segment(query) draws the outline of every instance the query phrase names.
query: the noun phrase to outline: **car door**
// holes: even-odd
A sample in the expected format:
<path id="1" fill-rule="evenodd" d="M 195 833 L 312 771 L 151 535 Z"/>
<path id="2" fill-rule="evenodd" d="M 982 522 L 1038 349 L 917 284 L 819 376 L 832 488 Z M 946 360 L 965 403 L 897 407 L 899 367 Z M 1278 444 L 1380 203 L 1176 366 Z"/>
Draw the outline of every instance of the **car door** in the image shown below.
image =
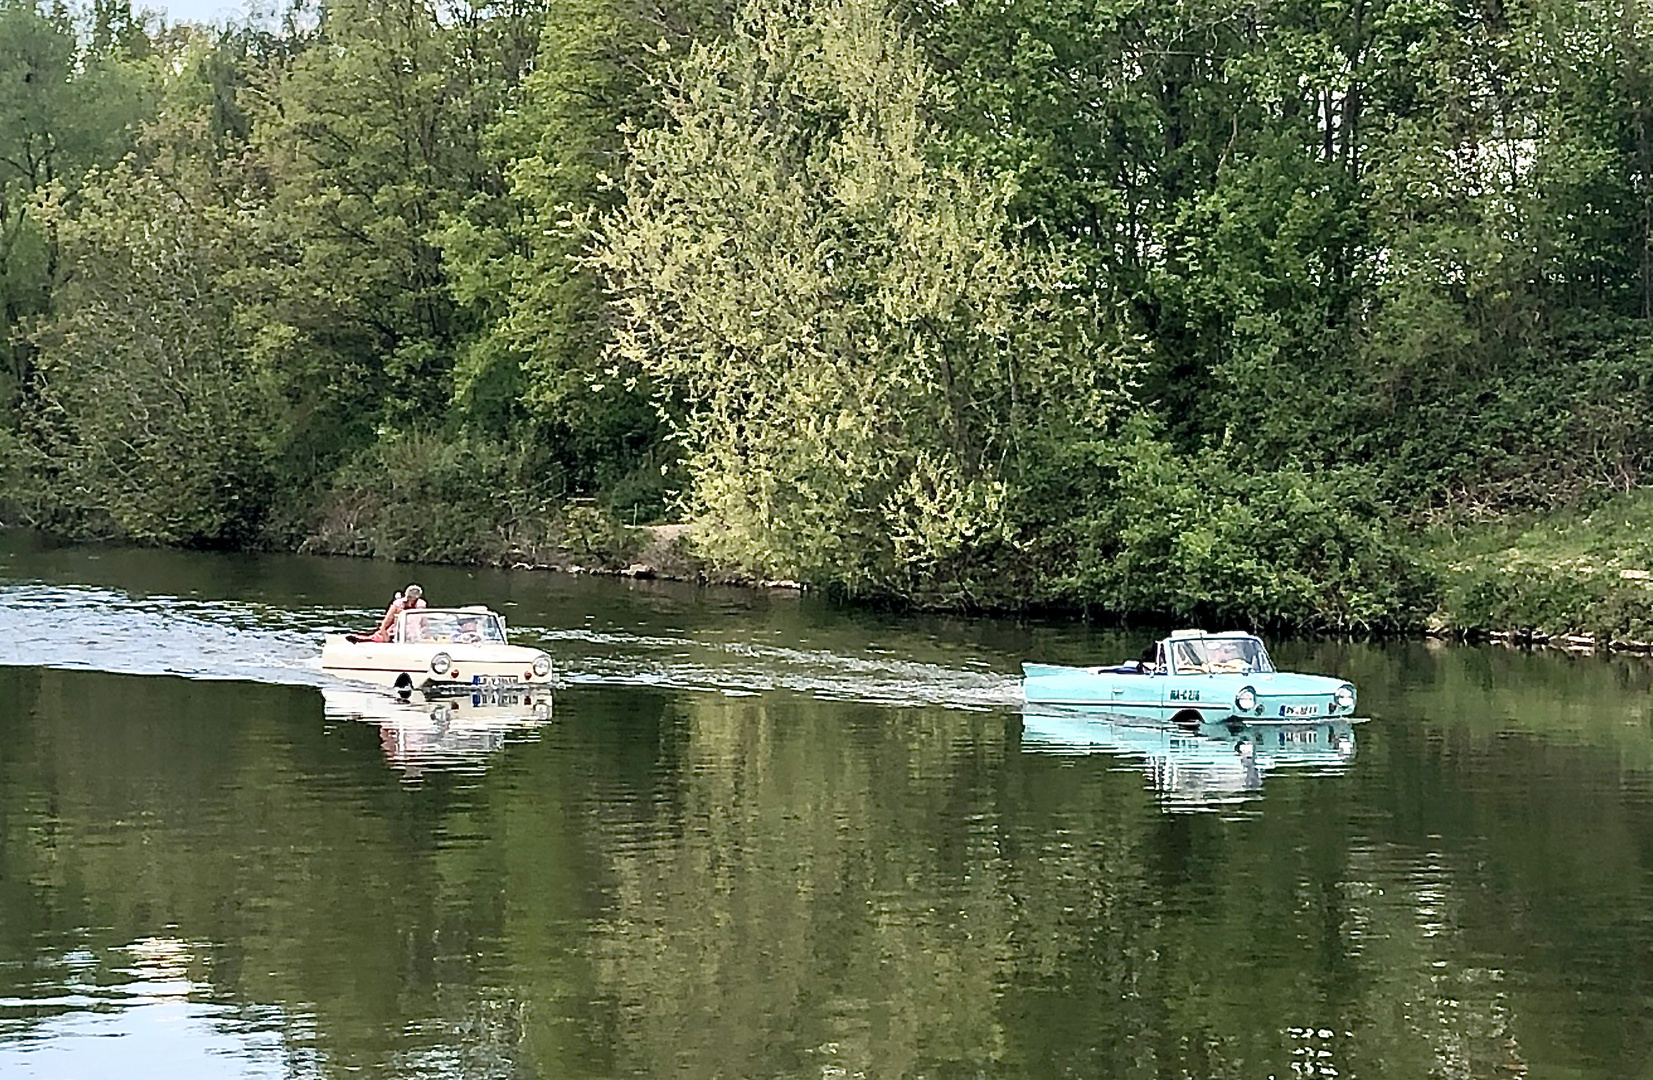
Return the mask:
<path id="1" fill-rule="evenodd" d="M 404 615 L 398 614 L 387 642 L 364 642 L 363 666 L 376 671 L 409 671 L 407 654 L 409 647 L 402 643 Z"/>
<path id="2" fill-rule="evenodd" d="M 1199 710 L 1205 702 L 1201 699 L 1207 696 L 1209 677 L 1200 673 L 1189 673 L 1185 671 L 1189 657 L 1181 654 L 1173 642 L 1171 646 L 1161 643 L 1162 660 L 1169 662 L 1162 665 L 1169 673 L 1159 679 L 1161 690 L 1160 702 L 1162 718 L 1169 719 L 1190 709 Z"/>

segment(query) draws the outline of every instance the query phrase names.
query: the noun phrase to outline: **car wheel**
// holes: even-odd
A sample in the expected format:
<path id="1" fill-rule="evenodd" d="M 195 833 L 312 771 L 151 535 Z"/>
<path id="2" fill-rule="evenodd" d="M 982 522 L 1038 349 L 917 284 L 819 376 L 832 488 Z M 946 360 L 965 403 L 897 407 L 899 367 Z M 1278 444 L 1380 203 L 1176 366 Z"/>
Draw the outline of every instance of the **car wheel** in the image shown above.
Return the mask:
<path id="1" fill-rule="evenodd" d="M 1203 722 L 1203 716 L 1196 710 L 1186 710 L 1175 715 L 1172 720 L 1173 725 L 1191 734 L 1198 733 L 1200 727 Z"/>

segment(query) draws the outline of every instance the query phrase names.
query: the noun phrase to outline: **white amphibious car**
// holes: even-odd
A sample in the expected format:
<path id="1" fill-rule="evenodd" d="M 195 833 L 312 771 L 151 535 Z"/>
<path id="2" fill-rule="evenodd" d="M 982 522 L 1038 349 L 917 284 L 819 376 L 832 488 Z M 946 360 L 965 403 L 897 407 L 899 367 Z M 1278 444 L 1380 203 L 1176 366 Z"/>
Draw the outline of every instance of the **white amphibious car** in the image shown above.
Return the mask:
<path id="1" fill-rule="evenodd" d="M 404 692 L 420 691 L 426 694 L 470 693 L 479 687 L 548 687 L 551 680 L 551 658 L 542 651 L 508 644 L 503 618 L 483 606 L 456 608 L 423 608 L 400 613 L 387 642 L 378 642 L 354 635 L 326 635 L 322 655 L 322 668 L 341 677 L 365 681 Z"/>

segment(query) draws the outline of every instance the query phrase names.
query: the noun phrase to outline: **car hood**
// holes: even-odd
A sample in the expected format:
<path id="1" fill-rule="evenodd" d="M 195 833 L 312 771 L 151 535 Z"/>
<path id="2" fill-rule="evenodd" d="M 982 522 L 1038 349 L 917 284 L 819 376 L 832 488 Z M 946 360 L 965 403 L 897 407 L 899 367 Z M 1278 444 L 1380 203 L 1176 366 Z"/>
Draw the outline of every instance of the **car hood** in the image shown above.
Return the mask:
<path id="1" fill-rule="evenodd" d="M 324 642 L 327 650 L 382 650 L 391 649 L 422 656 L 433 656 L 439 652 L 447 653 L 456 663 L 469 662 L 525 663 L 530 664 L 537 658 L 546 654 L 543 649 L 486 642 L 474 643 L 445 642 L 399 643 L 376 643 L 363 640 L 351 642 L 341 635 L 329 635 Z"/>
<path id="2" fill-rule="evenodd" d="M 428 650 L 431 654 L 444 651 L 457 663 L 468 661 L 473 662 L 519 662 L 530 663 L 539 656 L 545 655 L 542 650 L 521 646 L 492 643 L 428 643 L 410 647 Z"/>
<path id="3" fill-rule="evenodd" d="M 1282 672 L 1230 676 L 1237 682 L 1252 686 L 1257 693 L 1264 696 L 1327 695 L 1333 694 L 1338 688 L 1350 684 L 1345 680 L 1321 676 Z"/>

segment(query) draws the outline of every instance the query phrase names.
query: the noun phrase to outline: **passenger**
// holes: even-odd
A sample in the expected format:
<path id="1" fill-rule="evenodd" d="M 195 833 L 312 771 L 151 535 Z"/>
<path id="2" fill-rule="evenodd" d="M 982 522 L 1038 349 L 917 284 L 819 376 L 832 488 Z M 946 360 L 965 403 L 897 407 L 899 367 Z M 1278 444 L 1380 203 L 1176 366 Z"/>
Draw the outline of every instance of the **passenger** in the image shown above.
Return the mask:
<path id="1" fill-rule="evenodd" d="M 404 591 L 397 594 L 389 606 L 378 629 L 365 640 L 376 642 L 388 642 L 395 625 L 397 616 L 406 611 L 422 608 L 426 606 L 422 596 L 422 588 L 417 584 L 409 584 Z"/>
<path id="2" fill-rule="evenodd" d="M 449 643 L 455 640 L 456 625 L 453 619 L 445 616 L 432 616 L 420 620 L 418 640 L 422 643 Z"/>

